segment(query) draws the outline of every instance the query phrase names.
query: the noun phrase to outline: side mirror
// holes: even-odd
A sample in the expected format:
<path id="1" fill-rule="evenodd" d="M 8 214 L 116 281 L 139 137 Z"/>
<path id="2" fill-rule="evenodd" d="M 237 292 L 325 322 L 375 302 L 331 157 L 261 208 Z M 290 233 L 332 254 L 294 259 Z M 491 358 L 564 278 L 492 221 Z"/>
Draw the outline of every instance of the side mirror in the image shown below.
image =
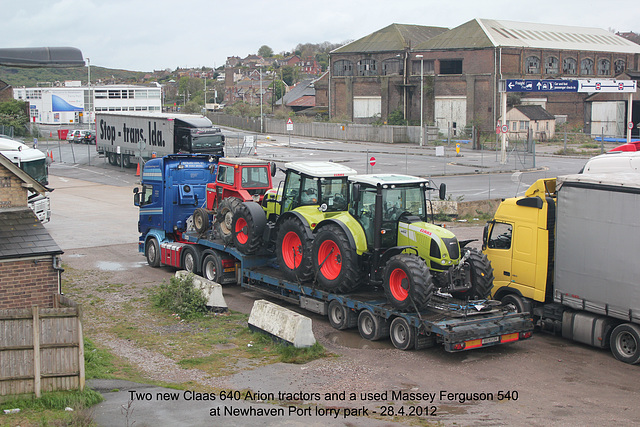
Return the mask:
<path id="1" fill-rule="evenodd" d="M 140 193 L 134 191 L 134 206 L 140 206 Z"/>
<path id="2" fill-rule="evenodd" d="M 360 201 L 360 191 L 361 189 L 360 184 L 356 183 L 355 182 L 352 186 L 352 199 L 354 203 L 356 203 Z"/>
<path id="3" fill-rule="evenodd" d="M 483 230 L 482 249 L 483 250 L 487 249 L 488 241 L 489 230 L 491 226 L 494 222 L 492 221 L 489 222 L 488 221 Z"/>
<path id="4" fill-rule="evenodd" d="M 270 171 L 271 177 L 275 177 L 277 171 L 275 162 L 271 162 L 269 163 L 270 167 Z"/>
<path id="5" fill-rule="evenodd" d="M 439 198 L 442 200 L 444 200 L 446 196 L 446 184 L 442 183 L 441 184 L 439 188 Z"/>

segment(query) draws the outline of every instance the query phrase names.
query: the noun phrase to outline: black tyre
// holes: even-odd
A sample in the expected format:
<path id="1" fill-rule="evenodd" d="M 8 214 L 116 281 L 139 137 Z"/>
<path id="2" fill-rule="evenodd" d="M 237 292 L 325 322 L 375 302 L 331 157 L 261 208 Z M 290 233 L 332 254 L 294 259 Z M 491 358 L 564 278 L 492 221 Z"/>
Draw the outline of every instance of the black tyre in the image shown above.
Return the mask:
<path id="1" fill-rule="evenodd" d="M 640 326 L 630 323 L 626 323 L 617 326 L 611 333 L 610 346 L 612 352 L 616 359 L 629 364 L 636 364 L 640 362 Z"/>
<path id="2" fill-rule="evenodd" d="M 112 152 L 109 152 L 107 155 L 108 160 L 109 164 L 114 165 L 114 166 L 117 165 L 117 154 Z"/>
<path id="3" fill-rule="evenodd" d="M 373 341 L 388 337 L 389 335 L 389 324 L 388 320 L 374 314 L 367 309 L 361 311 L 358 317 L 358 329 L 361 336 L 366 339 Z"/>
<path id="4" fill-rule="evenodd" d="M 148 263 L 150 267 L 156 268 L 160 266 L 160 262 L 161 254 L 159 244 L 156 238 L 149 238 L 145 246 L 145 255 Z"/>
<path id="5" fill-rule="evenodd" d="M 304 226 L 298 218 L 291 216 L 284 219 L 278 229 L 276 251 L 280 268 L 283 272 L 288 280 L 303 282 L 311 279 L 313 275 L 312 250 L 313 237 L 307 234 Z"/>
<path id="6" fill-rule="evenodd" d="M 246 202 L 239 205 L 233 217 L 232 224 L 232 240 L 235 247 L 241 252 L 246 255 L 253 254 L 259 251 L 263 246 L 263 241 L 264 229 L 266 225 L 266 217 L 264 211 L 260 205 L 254 202 Z"/>
<path id="7" fill-rule="evenodd" d="M 408 254 L 400 254 L 392 257 L 387 264 L 384 274 L 384 288 L 388 301 L 397 309 L 403 311 L 410 311 L 421 310 L 425 308 L 433 293 L 434 287 L 431 274 L 426 265 L 425 261 L 416 255 Z"/>
<path id="8" fill-rule="evenodd" d="M 187 271 L 188 273 L 199 274 L 200 268 L 200 263 L 198 253 L 196 249 L 190 246 L 185 246 L 182 250 L 181 259 L 182 257 L 181 265 L 183 270 Z"/>
<path id="9" fill-rule="evenodd" d="M 456 292 L 451 292 L 453 297 L 461 299 L 485 299 L 489 297 L 493 286 L 494 275 L 493 274 L 493 269 L 486 255 L 474 249 L 467 249 L 470 251 L 470 255 L 466 262 L 469 264 L 471 277 L 471 288 L 464 291 Z"/>
<path id="10" fill-rule="evenodd" d="M 204 257 L 202 264 L 202 276 L 206 279 L 216 283 L 221 283 L 223 272 L 222 260 L 220 256 L 215 252 L 208 252 Z"/>
<path id="11" fill-rule="evenodd" d="M 501 300 L 502 305 L 507 307 L 516 312 L 519 313 L 525 312 L 525 306 L 524 302 L 520 296 L 515 294 L 507 294 L 502 297 Z"/>
<path id="12" fill-rule="evenodd" d="M 124 168 L 131 168 L 132 166 L 131 159 L 129 155 L 122 155 L 122 164 Z"/>
<path id="13" fill-rule="evenodd" d="M 203 208 L 196 208 L 193 214 L 193 223 L 195 230 L 199 233 L 204 233 L 210 228 L 210 224 L 209 211 Z"/>
<path id="14" fill-rule="evenodd" d="M 217 210 L 214 228 L 219 238 L 227 245 L 231 244 L 233 235 L 232 232 L 232 228 L 233 216 L 237 209 L 242 203 L 238 198 L 232 197 L 221 200 Z"/>
<path id="15" fill-rule="evenodd" d="M 333 300 L 329 303 L 328 310 L 328 317 L 330 325 L 334 328 L 339 330 L 343 330 L 353 328 L 357 325 L 357 317 L 354 311 L 344 306 L 337 300 Z"/>
<path id="16" fill-rule="evenodd" d="M 350 247 L 347 237 L 342 229 L 336 225 L 328 225 L 317 232 L 313 245 L 313 264 L 319 287 L 325 290 L 340 293 L 350 292 L 359 286 L 361 273 L 358 268 L 358 262 L 357 255 L 354 249 Z"/>
<path id="17" fill-rule="evenodd" d="M 417 333 L 415 327 L 409 324 L 409 323 L 404 317 L 397 317 L 391 322 L 390 331 L 390 338 L 394 347 L 402 351 L 413 349 L 415 348 Z"/>

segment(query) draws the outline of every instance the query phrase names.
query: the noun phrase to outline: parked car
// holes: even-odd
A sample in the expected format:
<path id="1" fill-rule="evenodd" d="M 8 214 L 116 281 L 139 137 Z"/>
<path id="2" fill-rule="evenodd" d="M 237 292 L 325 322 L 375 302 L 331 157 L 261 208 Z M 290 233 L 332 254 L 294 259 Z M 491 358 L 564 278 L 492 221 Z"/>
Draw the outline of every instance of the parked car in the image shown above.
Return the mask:
<path id="1" fill-rule="evenodd" d="M 69 131 L 66 138 L 68 142 L 78 142 L 80 141 L 76 138 L 80 135 L 81 130 L 69 130 Z"/>
<path id="2" fill-rule="evenodd" d="M 94 130 L 84 130 L 80 132 L 80 141 L 78 142 L 81 142 L 85 144 L 95 144 L 96 142 L 96 135 Z"/>

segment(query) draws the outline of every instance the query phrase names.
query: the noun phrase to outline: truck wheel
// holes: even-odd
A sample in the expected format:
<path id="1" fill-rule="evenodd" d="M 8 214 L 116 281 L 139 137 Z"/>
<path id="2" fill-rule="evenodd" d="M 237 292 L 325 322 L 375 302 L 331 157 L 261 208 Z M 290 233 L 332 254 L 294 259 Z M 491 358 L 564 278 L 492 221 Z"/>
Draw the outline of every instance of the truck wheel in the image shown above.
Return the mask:
<path id="1" fill-rule="evenodd" d="M 314 269 L 317 276 L 319 287 L 325 290 L 340 293 L 350 292 L 358 287 L 360 283 L 360 272 L 358 269 L 358 265 L 357 255 L 354 249 L 350 247 L 347 237 L 342 229 L 336 225 L 329 225 L 324 227 L 317 233 L 313 243 L 313 249 Z"/>
<path id="2" fill-rule="evenodd" d="M 213 252 L 209 252 L 204 258 L 202 265 L 202 276 L 206 279 L 216 283 L 220 283 L 221 281 L 223 272 L 222 261 L 220 257 L 217 253 Z"/>
<path id="3" fill-rule="evenodd" d="M 506 295 L 501 298 L 501 302 L 503 306 L 506 306 L 513 309 L 516 313 L 521 313 L 525 311 L 525 306 L 523 301 L 521 297 L 515 294 L 511 293 Z"/>
<path id="4" fill-rule="evenodd" d="M 416 328 L 409 324 L 409 323 L 404 317 L 397 317 L 391 322 L 390 331 L 390 338 L 394 347 L 403 351 L 415 348 L 416 336 Z"/>
<path id="5" fill-rule="evenodd" d="M 115 166 L 117 163 L 117 154 L 112 152 L 107 153 L 109 165 L 110 164 Z"/>
<path id="6" fill-rule="evenodd" d="M 329 303 L 328 310 L 328 317 L 330 325 L 334 328 L 339 330 L 343 330 L 352 328 L 357 325 L 357 317 L 354 312 L 350 309 L 344 306 L 337 300 L 333 300 Z"/>
<path id="7" fill-rule="evenodd" d="M 453 297 L 461 299 L 485 299 L 489 297 L 492 289 L 494 277 L 493 274 L 493 269 L 486 255 L 474 249 L 467 249 L 470 251 L 470 255 L 466 262 L 469 264 L 471 277 L 471 288 L 465 291 L 455 292 L 451 292 Z"/>
<path id="8" fill-rule="evenodd" d="M 156 268 L 160 266 L 160 250 L 158 242 L 156 238 L 150 238 L 147 242 L 145 246 L 145 255 L 148 263 L 150 267 Z"/>
<path id="9" fill-rule="evenodd" d="M 366 339 L 373 341 L 388 337 L 389 335 L 389 324 L 388 320 L 373 314 L 369 309 L 363 309 L 358 316 L 358 329 L 361 336 Z"/>
<path id="10" fill-rule="evenodd" d="M 199 258 L 197 252 L 192 246 L 187 246 L 182 249 L 182 259 L 181 263 L 182 269 L 187 271 L 188 273 L 199 274 Z"/>
<path id="11" fill-rule="evenodd" d="M 233 216 L 241 202 L 239 198 L 231 197 L 222 200 L 219 204 L 214 225 L 215 230 L 217 234 L 227 246 L 232 243 L 232 228 Z"/>
<path id="12" fill-rule="evenodd" d="M 617 326 L 612 332 L 610 340 L 610 347 L 615 358 L 623 362 L 631 364 L 637 364 L 640 360 L 640 328 L 638 325 L 630 323 L 626 323 Z"/>
<path id="13" fill-rule="evenodd" d="M 388 300 L 397 310 L 406 311 L 421 310 L 426 307 L 433 293 L 434 287 L 431 274 L 426 265 L 425 261 L 415 255 L 409 254 L 400 254 L 392 257 L 389 261 L 385 269 L 384 276 L 384 289 Z"/>
<path id="14" fill-rule="evenodd" d="M 288 280 L 304 282 L 309 280 L 313 277 L 312 248 L 313 238 L 309 239 L 302 223 L 295 217 L 286 217 L 278 229 L 276 249 L 279 265 Z"/>
<path id="15" fill-rule="evenodd" d="M 131 163 L 130 156 L 128 155 L 123 155 L 122 158 L 122 164 L 124 168 L 129 168 L 131 167 Z"/>
<path id="16" fill-rule="evenodd" d="M 207 231 L 210 227 L 209 215 L 209 211 L 203 208 L 196 208 L 193 214 L 193 221 L 194 227 L 197 232 L 201 234 Z"/>
<path id="17" fill-rule="evenodd" d="M 266 223 L 266 218 L 261 207 L 260 207 L 252 213 L 251 209 L 246 203 L 241 203 L 238 207 L 233 217 L 232 228 L 232 238 L 234 246 L 241 252 L 246 255 L 253 254 L 263 247 L 263 243 L 264 226 Z M 262 215 L 262 221 L 253 214 Z"/>

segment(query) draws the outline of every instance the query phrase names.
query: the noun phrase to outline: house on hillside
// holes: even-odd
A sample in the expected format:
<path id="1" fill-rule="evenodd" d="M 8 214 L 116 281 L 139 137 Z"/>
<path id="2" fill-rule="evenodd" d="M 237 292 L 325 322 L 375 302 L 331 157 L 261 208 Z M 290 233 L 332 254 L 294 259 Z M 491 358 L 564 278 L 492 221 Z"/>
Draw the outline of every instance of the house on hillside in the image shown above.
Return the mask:
<path id="1" fill-rule="evenodd" d="M 42 308 L 55 308 L 60 292 L 61 274 L 62 270 L 60 256 L 63 252 L 56 243 L 27 204 L 28 190 L 44 193 L 47 189 L 0 153 L 0 309 L 10 309 L 29 308 L 36 305 Z"/>
<path id="2" fill-rule="evenodd" d="M 508 136 L 509 140 L 528 140 L 529 134 L 534 141 L 545 141 L 554 137 L 555 131 L 556 118 L 542 107 L 538 105 L 518 105 L 508 111 L 506 117 L 506 123 L 509 129 Z"/>

